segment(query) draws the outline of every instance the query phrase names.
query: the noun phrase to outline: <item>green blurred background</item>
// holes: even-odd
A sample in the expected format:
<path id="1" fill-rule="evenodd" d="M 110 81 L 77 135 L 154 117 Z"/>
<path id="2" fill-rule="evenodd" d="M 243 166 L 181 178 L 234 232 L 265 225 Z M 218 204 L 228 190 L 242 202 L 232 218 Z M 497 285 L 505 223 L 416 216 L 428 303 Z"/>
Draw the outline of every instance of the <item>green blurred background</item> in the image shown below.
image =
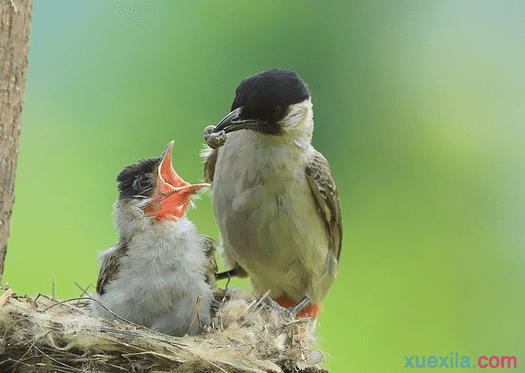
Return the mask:
<path id="1" fill-rule="evenodd" d="M 202 162 L 199 156 L 204 126 L 217 123 L 229 110 L 237 86 L 244 77 L 275 67 L 294 70 L 309 84 L 313 97 L 316 127 L 312 143 L 329 159 L 342 201 L 345 236 L 338 278 L 325 301 L 318 324 L 319 346 L 327 352 L 326 363 L 331 372 L 404 372 L 405 356 L 448 356 L 454 352 L 470 357 L 475 365 L 479 356 L 515 355 L 522 370 L 525 365 L 525 6 L 523 1 L 359 1 L 307 2 L 73 1 L 34 1 L 31 43 L 13 217 L 4 278 L 19 294 L 51 293 L 54 276 L 57 298 L 77 297 L 76 281 L 84 286 L 95 283 L 98 271 L 97 252 L 113 245 L 117 239 L 110 214 L 117 195 L 115 177 L 124 167 L 142 158 L 158 156 L 170 140 L 175 139 L 174 167 L 190 183 L 202 180 Z M 208 195 L 188 214 L 202 232 L 219 238 Z"/>

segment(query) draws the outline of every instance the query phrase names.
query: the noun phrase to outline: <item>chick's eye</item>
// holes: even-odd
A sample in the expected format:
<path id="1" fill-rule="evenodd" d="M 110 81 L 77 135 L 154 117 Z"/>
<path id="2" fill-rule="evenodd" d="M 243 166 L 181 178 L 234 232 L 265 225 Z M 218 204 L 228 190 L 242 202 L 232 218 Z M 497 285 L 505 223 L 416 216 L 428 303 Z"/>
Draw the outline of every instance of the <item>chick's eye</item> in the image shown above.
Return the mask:
<path id="1" fill-rule="evenodd" d="M 141 176 L 140 176 L 136 178 L 133 184 L 133 188 L 137 191 L 143 191 L 151 187 L 152 183 L 152 182 L 149 178 Z"/>
<path id="2" fill-rule="evenodd" d="M 139 184 L 142 188 L 146 188 L 150 186 L 151 186 L 151 180 L 148 178 L 141 178 L 139 182 Z"/>

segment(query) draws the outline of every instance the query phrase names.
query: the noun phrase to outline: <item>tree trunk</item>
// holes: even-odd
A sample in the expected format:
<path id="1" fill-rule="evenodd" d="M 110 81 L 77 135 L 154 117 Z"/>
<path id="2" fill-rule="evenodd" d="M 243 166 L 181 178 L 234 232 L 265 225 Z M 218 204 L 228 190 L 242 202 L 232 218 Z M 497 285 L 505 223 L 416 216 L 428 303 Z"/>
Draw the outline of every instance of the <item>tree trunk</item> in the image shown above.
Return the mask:
<path id="1" fill-rule="evenodd" d="M 10 221 L 14 200 L 14 189 L 18 155 L 19 151 L 19 140 L 21 124 L 23 99 L 25 90 L 26 74 L 28 61 L 29 39 L 31 22 L 32 0 L 0 0 L 0 281 L 2 276 L 10 228 Z"/>

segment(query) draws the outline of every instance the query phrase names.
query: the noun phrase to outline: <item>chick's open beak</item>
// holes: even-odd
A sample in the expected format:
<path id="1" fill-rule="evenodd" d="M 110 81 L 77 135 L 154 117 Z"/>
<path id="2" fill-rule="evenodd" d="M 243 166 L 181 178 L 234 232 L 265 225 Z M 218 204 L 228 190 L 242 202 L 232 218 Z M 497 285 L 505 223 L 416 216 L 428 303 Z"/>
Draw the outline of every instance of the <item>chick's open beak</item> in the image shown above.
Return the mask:
<path id="1" fill-rule="evenodd" d="M 211 184 L 203 183 L 193 185 L 188 183 L 179 176 L 175 171 L 172 165 L 172 150 L 174 141 L 171 141 L 167 146 L 162 155 L 162 158 L 157 170 L 156 181 L 156 188 L 154 192 L 152 200 L 145 210 L 149 215 L 153 216 L 158 220 L 175 220 L 183 216 L 188 206 L 191 195 L 199 189 L 205 187 L 209 187 Z"/>

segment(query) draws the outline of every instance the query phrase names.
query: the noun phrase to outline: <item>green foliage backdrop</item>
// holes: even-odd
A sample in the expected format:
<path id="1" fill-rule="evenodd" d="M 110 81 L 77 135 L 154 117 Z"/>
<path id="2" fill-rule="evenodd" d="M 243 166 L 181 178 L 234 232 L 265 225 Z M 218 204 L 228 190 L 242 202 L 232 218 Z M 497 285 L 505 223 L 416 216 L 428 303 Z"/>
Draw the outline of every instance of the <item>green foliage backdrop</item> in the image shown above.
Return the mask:
<path id="1" fill-rule="evenodd" d="M 469 356 L 475 365 L 479 356 L 517 355 L 519 368 L 524 366 L 525 318 L 525 226 L 525 4 L 520 1 L 307 1 L 303 2 L 207 1 L 49 1 L 34 1 L 31 47 L 13 219 L 4 279 L 19 293 L 50 292 L 53 275 L 58 298 L 78 296 L 74 280 L 85 286 L 97 280 L 97 252 L 113 245 L 117 239 L 110 214 L 117 195 L 115 177 L 123 167 L 142 158 L 158 156 L 170 140 L 175 139 L 174 166 L 181 176 L 193 183 L 202 179 L 201 151 L 203 127 L 216 123 L 228 112 L 237 84 L 246 76 L 274 67 L 296 70 L 312 89 L 315 117 L 314 145 L 329 159 L 341 196 L 345 234 L 338 279 L 328 295 L 319 322 L 320 346 L 328 353 L 327 362 L 331 372 L 404 372 L 405 356 Z M 202 232 L 218 238 L 209 197 L 204 196 L 188 214 Z"/>

